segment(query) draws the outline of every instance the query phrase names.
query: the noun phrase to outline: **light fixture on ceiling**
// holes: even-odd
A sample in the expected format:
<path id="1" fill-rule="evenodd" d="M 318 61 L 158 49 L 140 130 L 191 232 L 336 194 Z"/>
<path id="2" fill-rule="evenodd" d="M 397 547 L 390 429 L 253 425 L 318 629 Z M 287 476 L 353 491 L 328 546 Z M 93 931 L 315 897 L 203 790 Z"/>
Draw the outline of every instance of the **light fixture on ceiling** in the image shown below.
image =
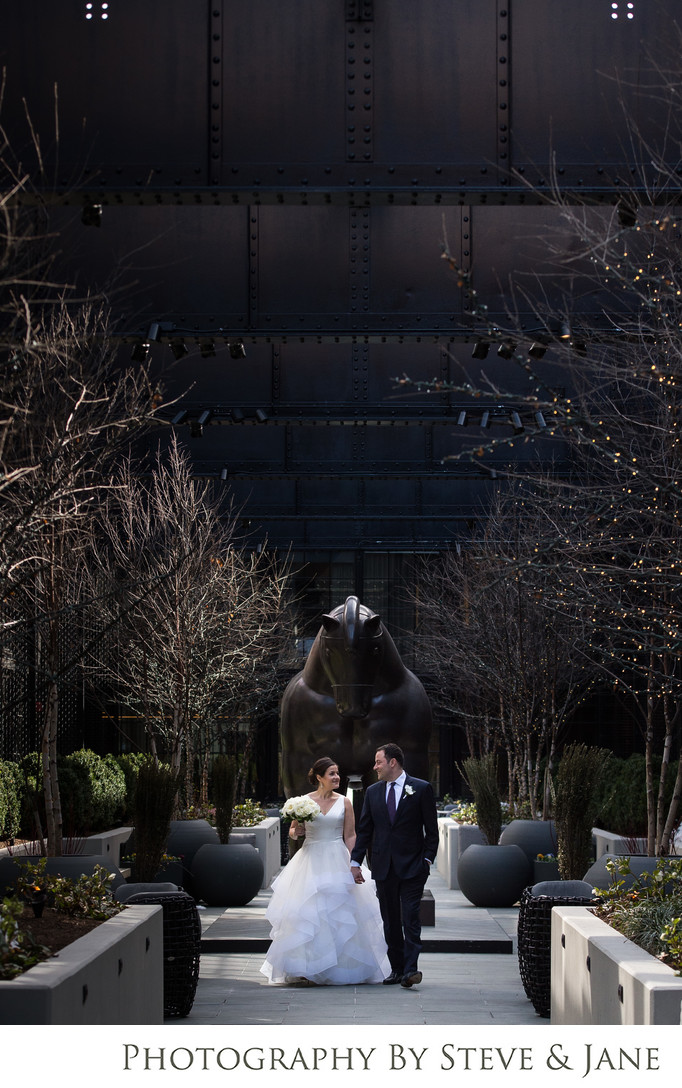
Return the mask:
<path id="1" fill-rule="evenodd" d="M 90 202 L 83 207 L 81 214 L 81 222 L 84 226 L 97 227 L 101 227 L 102 215 L 102 204 Z"/>
<path id="2" fill-rule="evenodd" d="M 559 336 L 561 340 L 565 341 L 569 341 L 571 337 L 571 329 L 569 323 L 566 321 L 562 321 L 560 325 L 560 329 Z"/>
<path id="3" fill-rule="evenodd" d="M 176 338 L 170 341 L 170 346 L 175 359 L 179 360 L 189 353 L 184 340 Z"/>
<path id="4" fill-rule="evenodd" d="M 239 339 L 235 341 L 230 342 L 229 347 L 229 354 L 232 359 L 238 359 L 246 356 L 246 350 L 243 341 Z"/>
<path id="5" fill-rule="evenodd" d="M 194 418 L 190 420 L 190 438 L 198 438 L 202 437 L 203 433 L 203 429 L 202 425 L 198 419 Z"/>
<path id="6" fill-rule="evenodd" d="M 188 414 L 188 410 L 181 410 L 172 418 L 172 425 L 176 426 L 182 424 L 187 420 Z"/>
<path id="7" fill-rule="evenodd" d="M 524 432 L 525 428 L 517 410 L 510 410 L 510 418 L 513 428 L 514 434 L 518 435 Z"/>
<path id="8" fill-rule="evenodd" d="M 490 425 L 490 414 L 489 410 L 484 410 L 481 417 L 480 426 L 483 428 L 488 428 Z"/>
<path id="9" fill-rule="evenodd" d="M 478 340 L 475 345 L 472 354 L 472 358 L 481 360 L 486 358 L 488 354 L 490 345 L 486 340 Z"/>
<path id="10" fill-rule="evenodd" d="M 528 349 L 528 353 L 531 357 L 539 359 L 543 358 L 547 349 L 547 344 L 541 340 L 537 340 L 532 343 Z"/>
<path id="11" fill-rule="evenodd" d="M 500 343 L 497 352 L 498 356 L 504 359 L 509 359 L 513 356 L 515 345 L 512 340 L 507 340 Z"/>
<path id="12" fill-rule="evenodd" d="M 269 419 L 267 412 L 261 408 L 257 408 L 255 414 L 257 419 L 261 422 L 265 422 Z"/>
<path id="13" fill-rule="evenodd" d="M 146 361 L 149 353 L 149 343 L 142 341 L 137 341 L 134 345 L 131 354 L 131 360 L 137 362 L 142 363 Z"/>
<path id="14" fill-rule="evenodd" d="M 212 417 L 212 411 L 207 409 L 202 411 L 198 418 L 198 421 L 201 427 L 202 427 L 209 423 Z"/>
<path id="15" fill-rule="evenodd" d="M 215 356 L 215 345 L 213 339 L 204 339 L 199 342 L 201 356 L 204 358 Z"/>
<path id="16" fill-rule="evenodd" d="M 637 220 L 637 207 L 633 199 L 622 198 L 618 200 L 617 207 L 618 220 L 620 225 L 625 228 L 632 228 L 636 226 Z"/>
<path id="17" fill-rule="evenodd" d="M 233 421 L 237 423 L 243 421 L 244 417 L 243 411 L 239 408 L 231 408 L 231 417 Z"/>
<path id="18" fill-rule="evenodd" d="M 220 474 L 220 478 L 222 482 L 226 482 L 228 474 L 228 469 L 224 466 L 221 470 Z"/>
<path id="19" fill-rule="evenodd" d="M 457 424 L 460 426 L 466 426 L 467 414 L 466 410 L 461 410 L 458 415 Z"/>
<path id="20" fill-rule="evenodd" d="M 538 410 L 535 413 L 535 418 L 537 425 L 540 429 L 544 429 L 547 425 L 542 412 Z"/>

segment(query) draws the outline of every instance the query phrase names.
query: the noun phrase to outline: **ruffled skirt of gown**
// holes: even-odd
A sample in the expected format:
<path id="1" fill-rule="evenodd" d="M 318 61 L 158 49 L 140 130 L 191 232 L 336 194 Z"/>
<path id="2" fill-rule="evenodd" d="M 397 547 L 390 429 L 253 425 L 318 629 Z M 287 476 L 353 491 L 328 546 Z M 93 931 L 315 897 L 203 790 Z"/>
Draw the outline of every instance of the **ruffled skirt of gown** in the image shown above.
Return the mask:
<path id="1" fill-rule="evenodd" d="M 368 870 L 363 867 L 365 884 L 356 885 L 351 874 L 349 852 L 341 838 L 332 841 L 306 842 L 292 858 L 273 883 L 273 894 L 265 915 L 271 923 L 272 942 L 261 971 L 273 983 L 291 982 L 303 978 L 315 983 L 337 985 L 380 982 L 390 973 L 382 922 L 374 883 Z"/>

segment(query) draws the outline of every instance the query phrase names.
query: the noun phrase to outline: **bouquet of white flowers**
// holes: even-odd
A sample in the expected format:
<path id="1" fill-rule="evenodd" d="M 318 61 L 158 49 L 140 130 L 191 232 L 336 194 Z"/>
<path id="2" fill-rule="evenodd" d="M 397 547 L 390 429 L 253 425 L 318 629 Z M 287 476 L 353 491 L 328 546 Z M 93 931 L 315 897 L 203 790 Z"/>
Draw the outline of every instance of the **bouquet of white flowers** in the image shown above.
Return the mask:
<path id="1" fill-rule="evenodd" d="M 313 820 L 319 815 L 321 810 L 315 801 L 306 795 L 290 798 L 285 803 L 282 809 L 281 815 L 284 820 L 296 820 L 300 822 L 308 822 Z"/>

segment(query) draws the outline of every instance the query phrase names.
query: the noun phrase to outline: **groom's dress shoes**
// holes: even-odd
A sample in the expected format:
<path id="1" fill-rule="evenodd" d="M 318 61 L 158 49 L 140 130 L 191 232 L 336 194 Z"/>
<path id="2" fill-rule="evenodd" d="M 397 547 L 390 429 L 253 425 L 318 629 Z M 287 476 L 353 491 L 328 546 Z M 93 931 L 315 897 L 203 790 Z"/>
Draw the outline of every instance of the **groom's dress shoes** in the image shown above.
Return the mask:
<path id="1" fill-rule="evenodd" d="M 384 979 L 383 982 L 384 985 L 392 985 L 397 984 L 402 982 L 403 977 L 402 973 L 395 970 L 392 970 L 389 976 Z"/>
<path id="2" fill-rule="evenodd" d="M 421 983 L 423 975 L 421 971 L 416 971 L 412 973 L 404 975 L 400 980 L 401 986 L 408 988 L 414 985 Z"/>

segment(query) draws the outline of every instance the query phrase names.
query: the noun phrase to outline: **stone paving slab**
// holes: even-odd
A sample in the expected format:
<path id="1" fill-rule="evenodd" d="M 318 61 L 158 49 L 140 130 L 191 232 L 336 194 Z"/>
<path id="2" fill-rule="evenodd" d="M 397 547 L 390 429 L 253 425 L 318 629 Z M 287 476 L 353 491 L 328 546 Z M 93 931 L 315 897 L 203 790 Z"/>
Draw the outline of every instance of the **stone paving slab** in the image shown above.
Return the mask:
<path id="1" fill-rule="evenodd" d="M 549 1025 L 549 1021 L 538 1016 L 525 994 L 519 973 L 515 947 L 518 907 L 488 910 L 473 907 L 458 890 L 450 890 L 437 872 L 431 875 L 427 886 L 435 898 L 435 926 L 422 928 L 424 948 L 419 962 L 424 977 L 421 985 L 408 989 L 397 986 L 298 987 L 270 985 L 260 971 L 269 942 L 269 926 L 264 916 L 270 892 L 264 889 L 250 904 L 241 908 L 206 908 L 200 911 L 203 932 L 199 982 L 193 1008 L 187 1018 L 172 1021 L 175 1028 L 240 1024 L 253 1027 L 323 1025 L 376 1027 L 400 1025 Z"/>
<path id="2" fill-rule="evenodd" d="M 513 954 L 513 940 L 496 915 L 505 917 L 505 911 L 493 912 L 472 906 L 459 890 L 449 890 L 437 870 L 430 875 L 427 885 L 435 900 L 435 925 L 422 927 L 423 952 L 485 953 Z M 246 907 L 228 908 L 207 908 L 201 911 L 202 931 L 201 953 L 266 953 L 270 940 L 270 928 L 264 914 L 271 894 L 270 889 L 264 889 Z M 518 912 L 513 909 L 506 913 L 515 919 Z"/>

